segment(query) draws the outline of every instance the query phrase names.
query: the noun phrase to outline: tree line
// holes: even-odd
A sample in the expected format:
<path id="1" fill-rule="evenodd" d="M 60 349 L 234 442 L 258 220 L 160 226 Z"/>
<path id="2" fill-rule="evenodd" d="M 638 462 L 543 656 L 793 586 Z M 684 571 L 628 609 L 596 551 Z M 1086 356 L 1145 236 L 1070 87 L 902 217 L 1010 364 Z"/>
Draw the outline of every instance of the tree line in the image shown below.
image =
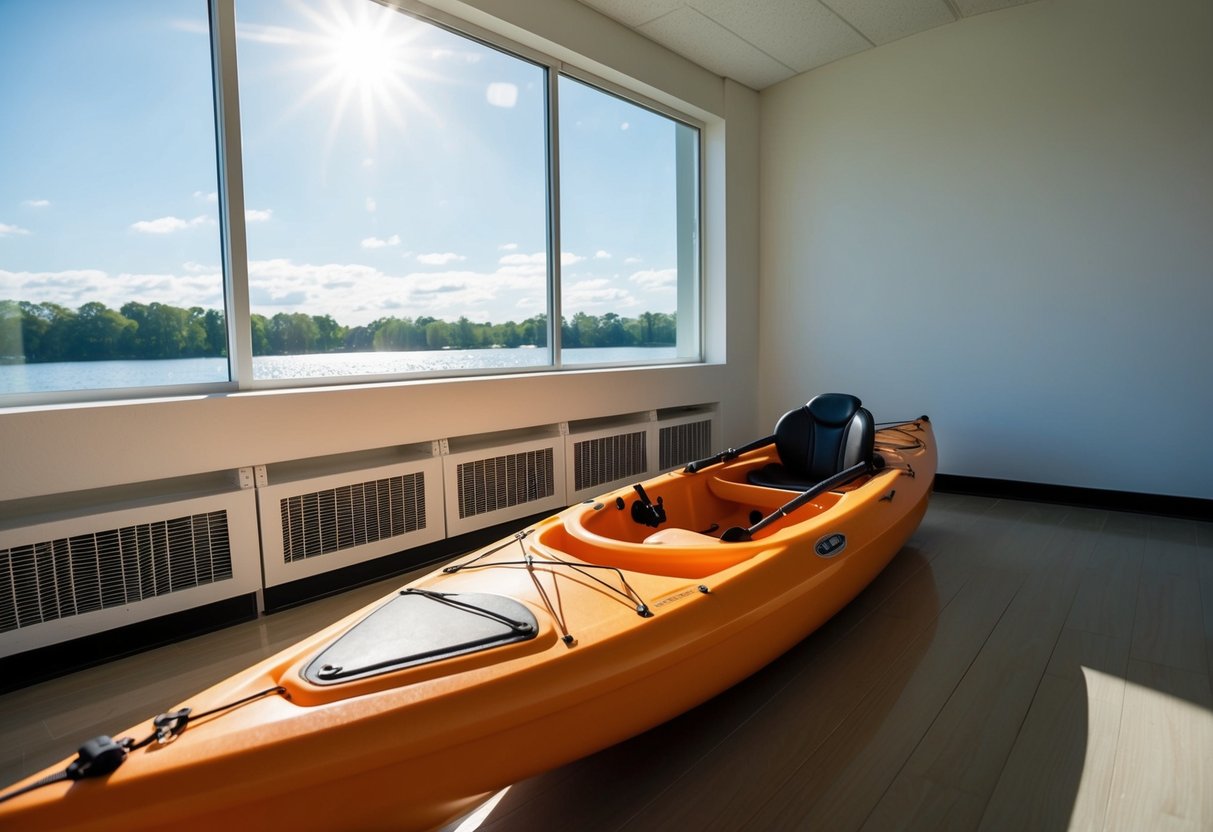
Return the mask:
<path id="1" fill-rule="evenodd" d="M 144 360 L 227 356 L 227 331 L 224 311 L 198 307 L 180 308 L 168 304 L 128 302 L 115 311 L 98 301 L 88 302 L 74 310 L 58 304 L 0 300 L 0 360 L 23 360 L 28 363 L 100 360 Z M 502 323 L 474 322 L 463 316 L 452 322 L 423 315 L 415 318 L 384 317 L 363 326 L 342 326 L 329 315 L 279 313 L 271 317 L 251 314 L 252 351 L 255 356 L 338 352 L 467 349 L 547 345 L 547 315 Z M 610 312 L 598 317 L 580 312 L 560 322 L 564 348 L 591 347 L 674 346 L 677 322 L 671 313 L 646 312 L 629 319 Z"/>

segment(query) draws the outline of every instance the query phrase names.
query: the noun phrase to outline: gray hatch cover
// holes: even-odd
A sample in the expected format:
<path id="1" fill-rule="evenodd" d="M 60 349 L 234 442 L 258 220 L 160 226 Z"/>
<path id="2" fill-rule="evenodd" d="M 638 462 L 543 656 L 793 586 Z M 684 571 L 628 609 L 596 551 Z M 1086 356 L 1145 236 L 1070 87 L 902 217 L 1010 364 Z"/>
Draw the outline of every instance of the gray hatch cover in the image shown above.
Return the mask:
<path id="1" fill-rule="evenodd" d="M 317 655 L 304 670 L 303 677 L 314 684 L 325 685 L 349 681 L 534 638 L 538 631 L 537 619 L 525 605 L 505 596 L 476 593 L 440 593 L 424 590 L 406 589 L 370 614 Z"/>

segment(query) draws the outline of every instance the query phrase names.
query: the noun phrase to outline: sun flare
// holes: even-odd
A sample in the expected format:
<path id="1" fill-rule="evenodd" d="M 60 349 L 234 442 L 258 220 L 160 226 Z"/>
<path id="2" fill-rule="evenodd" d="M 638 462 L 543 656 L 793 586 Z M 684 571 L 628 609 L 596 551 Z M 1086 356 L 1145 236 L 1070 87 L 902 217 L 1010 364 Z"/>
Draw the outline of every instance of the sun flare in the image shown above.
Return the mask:
<path id="1" fill-rule="evenodd" d="M 327 93 L 334 95 L 334 110 L 330 125 L 330 140 L 341 128 L 352 106 L 360 112 L 363 136 L 372 150 L 377 143 L 381 121 L 388 121 L 403 131 L 406 127 L 406 110 L 427 110 L 409 80 L 429 76 L 423 67 L 424 53 L 418 50 L 414 42 L 423 31 L 411 18 L 395 10 L 370 2 L 351 3 L 347 0 L 325 0 L 315 5 L 297 4 L 297 8 L 310 21 L 311 29 L 304 41 L 311 54 L 305 61 L 319 70 L 319 76 L 299 105 Z"/>
<path id="2" fill-rule="evenodd" d="M 341 84 L 361 88 L 382 86 L 394 67 L 394 45 L 385 30 L 386 17 L 379 22 L 367 18 L 355 21 L 348 21 L 331 33 L 330 58 L 334 74 L 340 78 Z"/>

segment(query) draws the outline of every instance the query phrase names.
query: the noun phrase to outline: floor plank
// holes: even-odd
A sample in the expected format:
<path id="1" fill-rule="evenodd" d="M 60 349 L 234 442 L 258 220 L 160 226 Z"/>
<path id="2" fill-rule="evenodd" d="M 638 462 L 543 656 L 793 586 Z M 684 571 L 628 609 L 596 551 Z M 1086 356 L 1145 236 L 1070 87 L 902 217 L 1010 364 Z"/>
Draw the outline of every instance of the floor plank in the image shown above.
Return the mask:
<path id="1" fill-rule="evenodd" d="M 953 822 L 971 829 L 979 820 L 1037 690 L 1085 570 L 1093 541 L 1089 532 L 1103 524 L 1103 515 L 1073 512 L 1065 517 L 1038 548 L 1039 568 L 1030 572 L 965 674 L 863 827 L 874 830 L 891 828 L 934 829 L 945 820 L 938 813 L 945 805 Z M 974 800 L 960 801 L 966 794 Z M 962 806 L 969 808 L 959 817 Z"/>
<path id="2" fill-rule="evenodd" d="M 1125 694 L 1105 829 L 1112 830 L 1141 830 L 1145 829 L 1198 830 L 1213 829 L 1213 742 L 1213 703 L 1207 675 L 1131 659 L 1128 663 Z"/>
<path id="3" fill-rule="evenodd" d="M 1075 629 L 1064 630 L 981 820 L 981 830 L 1098 830 L 1103 828 L 1120 725 L 1125 686 L 1123 678 L 1128 659 L 1129 640 Z"/>
<path id="4" fill-rule="evenodd" d="M 1207 675 L 1205 643 L 1202 625 L 1201 592 L 1195 577 L 1145 568 L 1141 574 L 1130 655 L 1134 659 Z"/>

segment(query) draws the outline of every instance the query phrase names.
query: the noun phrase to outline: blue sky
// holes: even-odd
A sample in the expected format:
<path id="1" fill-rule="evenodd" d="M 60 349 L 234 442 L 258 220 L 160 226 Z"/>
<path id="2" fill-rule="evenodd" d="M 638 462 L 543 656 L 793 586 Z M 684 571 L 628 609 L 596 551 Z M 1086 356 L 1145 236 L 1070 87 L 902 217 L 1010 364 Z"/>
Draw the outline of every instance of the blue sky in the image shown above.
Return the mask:
<path id="1" fill-rule="evenodd" d="M 330 314 L 344 324 L 361 324 L 385 315 L 517 321 L 546 310 L 546 217 L 543 70 L 531 64 L 363 0 L 237 0 L 238 50 L 250 298 L 254 312 Z M 128 300 L 217 307 L 222 305 L 215 149 L 205 4 L 202 0 L 22 2 L 0 2 L 0 109 L 8 126 L 0 134 L 0 297 L 77 305 L 94 299 L 116 308 Z M 675 310 L 674 122 L 563 77 L 560 86 L 564 314 Z"/>

